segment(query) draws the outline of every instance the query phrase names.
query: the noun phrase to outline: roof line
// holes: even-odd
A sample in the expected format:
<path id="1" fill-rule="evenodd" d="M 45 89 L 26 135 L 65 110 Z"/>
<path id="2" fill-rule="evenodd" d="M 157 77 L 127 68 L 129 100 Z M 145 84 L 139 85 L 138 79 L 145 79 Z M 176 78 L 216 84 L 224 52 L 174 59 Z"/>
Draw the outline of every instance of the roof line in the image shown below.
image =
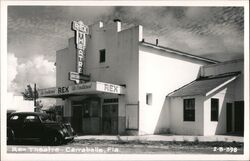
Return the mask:
<path id="1" fill-rule="evenodd" d="M 191 58 L 200 60 L 211 63 L 216 64 L 216 63 L 220 63 L 220 61 L 218 61 L 202 57 L 194 55 L 184 52 L 170 48 L 165 47 L 156 45 L 151 43 L 145 42 L 141 42 L 141 44 L 148 47 L 153 47 L 151 48 L 162 50 L 166 52 L 170 52 L 178 55 L 185 56 Z"/>
<path id="2" fill-rule="evenodd" d="M 190 83 L 186 84 L 175 90 L 169 93 L 166 97 L 172 96 L 171 95 L 179 90 L 188 86 L 194 83 L 196 80 L 191 81 Z"/>
<path id="3" fill-rule="evenodd" d="M 220 78 L 233 76 L 232 78 L 219 85 L 219 86 L 206 93 L 205 96 L 207 96 L 216 90 L 220 88 L 220 87 L 225 85 L 231 82 L 237 78 L 241 72 L 230 72 L 228 73 L 227 73 L 216 75 L 212 77 L 200 77 L 194 80 L 189 83 L 184 85 L 177 89 L 172 92 L 171 92 L 165 97 L 180 97 L 178 96 L 172 96 L 172 95 L 180 90 L 185 88 L 194 83 L 194 82 L 207 80 L 216 79 Z M 199 95 L 199 94 L 195 94 L 195 95 Z M 202 94 L 200 94 L 200 95 L 204 95 Z M 189 96 L 188 94 L 187 96 Z"/>
<path id="4" fill-rule="evenodd" d="M 221 84 L 217 87 L 213 89 L 212 90 L 207 92 L 206 95 L 207 96 L 208 96 L 217 90 L 230 83 L 235 80 L 238 76 L 237 74 L 236 76 L 235 76 Z"/>
<path id="5" fill-rule="evenodd" d="M 238 71 L 236 72 L 232 72 L 224 73 L 216 75 L 206 76 L 202 77 L 204 76 L 201 76 L 195 80 L 200 81 L 210 79 L 214 79 L 221 78 L 225 77 L 236 76 L 242 73 L 240 72 L 242 71 Z"/>

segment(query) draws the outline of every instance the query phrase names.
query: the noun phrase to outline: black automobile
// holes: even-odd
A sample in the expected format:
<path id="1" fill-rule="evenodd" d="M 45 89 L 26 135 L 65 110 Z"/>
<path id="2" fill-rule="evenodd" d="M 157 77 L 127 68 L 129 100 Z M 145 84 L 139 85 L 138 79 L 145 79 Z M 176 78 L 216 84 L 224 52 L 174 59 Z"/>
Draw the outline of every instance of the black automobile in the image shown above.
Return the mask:
<path id="1" fill-rule="evenodd" d="M 75 136 L 75 133 L 70 124 L 71 123 L 61 123 L 51 120 L 49 116 L 45 113 L 31 112 L 15 112 L 8 116 L 7 121 L 7 144 L 12 144 L 16 142 L 16 141 L 27 140 L 38 140 L 42 143 L 44 144 L 55 145 L 59 145 L 73 140 Z"/>

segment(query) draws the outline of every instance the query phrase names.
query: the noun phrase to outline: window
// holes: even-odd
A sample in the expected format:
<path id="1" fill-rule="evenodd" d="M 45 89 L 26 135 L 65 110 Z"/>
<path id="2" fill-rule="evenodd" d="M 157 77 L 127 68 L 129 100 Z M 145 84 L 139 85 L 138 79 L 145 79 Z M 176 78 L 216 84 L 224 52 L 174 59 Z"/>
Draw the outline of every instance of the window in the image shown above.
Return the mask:
<path id="1" fill-rule="evenodd" d="M 29 115 L 31 116 L 26 116 L 26 117 L 24 121 L 26 124 L 27 122 L 32 123 L 32 122 L 35 123 L 39 122 L 39 118 L 37 116 Z"/>
<path id="2" fill-rule="evenodd" d="M 104 99 L 103 103 L 118 103 L 118 98 L 112 98 L 110 99 Z"/>
<path id="3" fill-rule="evenodd" d="M 218 121 L 218 115 L 219 103 L 219 99 L 212 98 L 211 101 L 211 121 Z"/>
<path id="4" fill-rule="evenodd" d="M 146 104 L 148 105 L 152 105 L 152 93 L 147 93 L 146 96 Z"/>
<path id="5" fill-rule="evenodd" d="M 184 104 L 183 108 L 184 106 L 184 121 L 195 121 L 195 99 L 193 98 L 191 99 L 184 99 L 183 104 Z"/>
<path id="6" fill-rule="evenodd" d="M 10 120 L 17 120 L 19 117 L 16 115 L 15 115 L 11 117 Z"/>
<path id="7" fill-rule="evenodd" d="M 101 63 L 105 62 L 106 58 L 106 53 L 105 49 L 101 49 L 103 50 L 99 50 L 99 62 Z"/>

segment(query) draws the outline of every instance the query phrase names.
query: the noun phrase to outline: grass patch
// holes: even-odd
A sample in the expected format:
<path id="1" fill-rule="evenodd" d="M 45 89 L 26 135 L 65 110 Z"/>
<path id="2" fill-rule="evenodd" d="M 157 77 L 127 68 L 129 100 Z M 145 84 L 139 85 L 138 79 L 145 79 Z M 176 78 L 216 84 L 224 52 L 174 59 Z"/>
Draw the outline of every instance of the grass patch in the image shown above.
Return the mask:
<path id="1" fill-rule="evenodd" d="M 97 140 L 87 139 L 85 140 L 81 140 L 77 141 L 78 143 L 83 144 L 90 144 L 88 145 L 96 144 L 94 145 L 103 144 L 107 144 L 126 145 L 147 145 L 160 146 L 158 145 L 167 146 L 194 146 L 211 147 L 232 147 L 243 148 L 244 144 L 245 143 L 235 142 L 236 141 L 230 142 L 217 141 L 211 142 L 201 142 L 197 139 L 196 139 L 193 141 L 183 140 L 185 141 L 176 141 L 175 139 L 172 141 L 148 141 L 144 139 L 128 140 L 121 140 L 123 139 L 115 140 Z"/>

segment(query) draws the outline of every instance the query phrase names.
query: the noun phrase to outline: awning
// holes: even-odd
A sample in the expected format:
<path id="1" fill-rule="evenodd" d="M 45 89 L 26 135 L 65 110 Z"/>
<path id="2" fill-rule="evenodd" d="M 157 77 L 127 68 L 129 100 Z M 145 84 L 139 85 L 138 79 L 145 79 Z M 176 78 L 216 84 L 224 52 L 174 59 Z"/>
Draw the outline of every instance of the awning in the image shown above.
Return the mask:
<path id="1" fill-rule="evenodd" d="M 95 94 L 102 93 L 121 94 L 125 94 L 125 87 L 118 85 L 108 83 L 100 82 L 87 82 L 87 83 L 72 85 L 71 86 L 55 87 L 42 89 L 38 89 L 38 93 L 40 98 L 42 97 L 57 98 L 62 98 L 72 96 L 79 96 L 85 94 Z"/>
<path id="2" fill-rule="evenodd" d="M 221 75 L 212 76 L 208 77 L 202 77 L 184 86 L 169 94 L 167 95 L 170 97 L 182 97 L 187 96 L 202 95 L 207 96 L 218 89 L 219 89 L 230 83 L 236 79 L 240 73 L 238 72 L 236 73 L 229 73 Z"/>

